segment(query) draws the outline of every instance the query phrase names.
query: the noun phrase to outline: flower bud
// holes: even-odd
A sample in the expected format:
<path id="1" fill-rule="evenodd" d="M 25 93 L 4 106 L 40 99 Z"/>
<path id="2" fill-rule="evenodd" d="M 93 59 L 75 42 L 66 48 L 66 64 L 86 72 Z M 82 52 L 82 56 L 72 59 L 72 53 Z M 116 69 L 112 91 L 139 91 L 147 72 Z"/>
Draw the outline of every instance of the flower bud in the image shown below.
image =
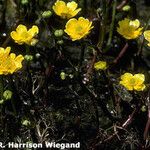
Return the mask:
<path id="1" fill-rule="evenodd" d="M 37 59 L 40 58 L 41 54 L 40 56 L 40 53 L 36 53 L 35 56 Z"/>
<path id="2" fill-rule="evenodd" d="M 4 90 L 3 96 L 5 99 L 6 100 L 12 99 L 11 98 L 13 93 L 11 92 L 13 91 L 7 90 L 5 92 Z"/>
<path id="3" fill-rule="evenodd" d="M 69 74 L 69 76 L 71 79 L 75 76 L 73 74 Z"/>
<path id="4" fill-rule="evenodd" d="M 44 11 L 42 14 L 42 17 L 45 18 L 49 18 L 52 14 L 52 13 L 49 9 L 48 11 Z"/>
<path id="5" fill-rule="evenodd" d="M 3 104 L 4 102 L 4 100 L 2 98 L 0 101 L 0 104 Z"/>
<path id="6" fill-rule="evenodd" d="M 124 11 L 128 11 L 132 8 L 128 5 L 125 5 L 122 9 Z"/>
<path id="7" fill-rule="evenodd" d="M 22 122 L 22 125 L 27 126 L 31 125 L 31 122 L 29 120 L 25 119 L 26 120 L 22 120 L 21 124 Z"/>
<path id="8" fill-rule="evenodd" d="M 141 111 L 144 112 L 146 111 L 146 106 L 144 104 L 141 108 Z"/>
<path id="9" fill-rule="evenodd" d="M 99 7 L 96 11 L 98 12 L 96 13 L 101 13 L 102 11 L 101 7 L 100 9 Z"/>
<path id="10" fill-rule="evenodd" d="M 63 40 L 59 40 L 58 39 L 57 44 L 61 45 L 65 42 Z"/>
<path id="11" fill-rule="evenodd" d="M 56 37 L 61 37 L 63 34 L 65 32 L 61 29 L 57 30 L 54 32 L 54 34 Z"/>
<path id="12" fill-rule="evenodd" d="M 31 43 L 30 44 L 31 46 L 35 46 L 37 44 L 38 40 L 36 39 L 32 39 Z"/>
<path id="13" fill-rule="evenodd" d="M 66 73 L 65 72 L 61 72 L 60 74 L 60 78 L 63 80 L 67 79 L 66 78 Z"/>
<path id="14" fill-rule="evenodd" d="M 32 61 L 33 60 L 33 56 L 31 55 L 25 55 L 25 57 L 24 57 L 26 61 Z"/>
<path id="15" fill-rule="evenodd" d="M 21 0 L 21 4 L 24 5 L 28 4 L 28 0 Z"/>

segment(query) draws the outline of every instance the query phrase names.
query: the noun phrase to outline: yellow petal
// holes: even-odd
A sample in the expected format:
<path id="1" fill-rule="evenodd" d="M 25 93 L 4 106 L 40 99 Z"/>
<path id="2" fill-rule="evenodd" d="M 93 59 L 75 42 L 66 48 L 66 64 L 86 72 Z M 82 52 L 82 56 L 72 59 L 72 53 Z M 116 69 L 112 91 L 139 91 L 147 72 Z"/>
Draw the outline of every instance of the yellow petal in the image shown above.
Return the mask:
<path id="1" fill-rule="evenodd" d="M 22 55 L 18 55 L 15 60 L 18 62 L 22 62 L 24 59 L 24 57 Z"/>
<path id="2" fill-rule="evenodd" d="M 11 52 L 10 57 L 11 59 L 15 59 L 16 58 L 16 54 L 12 53 Z"/>
<path id="3" fill-rule="evenodd" d="M 17 26 L 19 27 L 16 28 L 17 33 L 22 34 L 20 33 L 27 32 L 27 30 L 26 26 L 25 26 L 21 24 Z"/>
<path id="4" fill-rule="evenodd" d="M 61 16 L 61 13 L 65 12 L 63 11 L 68 11 L 67 8 L 66 3 L 64 1 L 60 1 L 58 0 L 54 5 L 53 7 L 52 7 L 54 11 L 57 15 Z"/>
<path id="5" fill-rule="evenodd" d="M 128 27 L 130 20 L 127 18 L 126 18 L 123 20 L 118 22 L 119 26 L 124 28 Z"/>
<path id="6" fill-rule="evenodd" d="M 16 67 L 19 69 L 22 68 L 22 62 L 24 59 L 25 58 L 21 55 L 18 55 L 15 60 Z"/>
<path id="7" fill-rule="evenodd" d="M 134 76 L 130 73 L 126 73 L 121 76 L 121 80 L 128 80 L 132 78 Z"/>
<path id="8" fill-rule="evenodd" d="M 75 10 L 71 12 L 70 11 L 71 17 L 77 16 L 75 15 L 79 14 L 77 13 L 81 11 L 81 8 L 79 8 Z"/>
<path id="9" fill-rule="evenodd" d="M 104 61 L 99 61 L 95 63 L 94 66 L 95 69 L 98 70 L 100 69 L 103 70 L 107 69 L 107 63 Z"/>
<path id="10" fill-rule="evenodd" d="M 7 54 L 9 54 L 11 49 L 11 47 L 6 47 L 5 51 L 6 51 Z"/>
<path id="11" fill-rule="evenodd" d="M 120 81 L 119 84 L 123 85 L 126 89 L 132 91 L 134 87 L 127 82 L 125 81 Z"/>
<path id="12" fill-rule="evenodd" d="M 134 86 L 134 89 L 138 91 L 142 91 L 147 87 L 143 84 L 138 85 Z"/>
<path id="13" fill-rule="evenodd" d="M 67 29 L 63 30 L 69 35 L 74 32 L 74 29 L 77 24 L 77 19 L 73 18 L 71 19 L 66 23 L 65 28 Z"/>
<path id="14" fill-rule="evenodd" d="M 3 52 L 5 49 L 2 47 L 0 47 L 0 51 Z"/>
<path id="15" fill-rule="evenodd" d="M 150 30 L 146 30 L 148 31 L 144 31 L 144 37 L 149 43 L 146 45 L 150 46 Z"/>
<path id="16" fill-rule="evenodd" d="M 146 30 L 148 31 L 144 31 L 144 36 L 146 40 L 150 41 L 150 30 Z"/>
<path id="17" fill-rule="evenodd" d="M 134 77 L 136 81 L 136 82 L 138 85 L 143 84 L 144 80 L 145 82 L 145 78 L 144 74 L 135 74 Z"/>
<path id="18" fill-rule="evenodd" d="M 74 11 L 78 6 L 78 4 L 76 2 L 72 1 L 73 2 L 69 2 L 68 1 L 67 6 L 71 11 Z"/>
<path id="19" fill-rule="evenodd" d="M 12 31 L 10 34 L 12 38 L 12 39 L 17 40 L 21 39 L 20 38 L 19 34 L 15 31 Z"/>
<path id="20" fill-rule="evenodd" d="M 28 33 L 33 37 L 39 33 L 39 29 L 38 26 L 33 25 L 31 29 L 29 29 Z"/>
<path id="21" fill-rule="evenodd" d="M 136 29 L 140 26 L 140 22 L 137 18 L 136 20 L 131 21 L 130 20 L 129 25 L 134 27 Z"/>

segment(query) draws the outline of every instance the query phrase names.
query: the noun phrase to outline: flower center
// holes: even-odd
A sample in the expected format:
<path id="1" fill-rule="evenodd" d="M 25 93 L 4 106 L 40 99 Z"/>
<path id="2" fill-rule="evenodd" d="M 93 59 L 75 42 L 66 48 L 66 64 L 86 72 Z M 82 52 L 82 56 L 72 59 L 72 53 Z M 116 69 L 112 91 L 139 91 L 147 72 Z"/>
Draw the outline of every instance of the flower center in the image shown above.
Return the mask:
<path id="1" fill-rule="evenodd" d="M 131 81 L 129 81 L 131 85 L 135 85 L 136 81 L 133 77 L 132 79 L 129 80 Z"/>
<path id="2" fill-rule="evenodd" d="M 21 36 L 22 36 L 23 39 L 27 39 L 29 36 L 30 35 L 26 32 L 23 32 Z"/>
<path id="3" fill-rule="evenodd" d="M 79 26 L 76 28 L 76 31 L 81 33 L 83 29 L 83 27 Z"/>

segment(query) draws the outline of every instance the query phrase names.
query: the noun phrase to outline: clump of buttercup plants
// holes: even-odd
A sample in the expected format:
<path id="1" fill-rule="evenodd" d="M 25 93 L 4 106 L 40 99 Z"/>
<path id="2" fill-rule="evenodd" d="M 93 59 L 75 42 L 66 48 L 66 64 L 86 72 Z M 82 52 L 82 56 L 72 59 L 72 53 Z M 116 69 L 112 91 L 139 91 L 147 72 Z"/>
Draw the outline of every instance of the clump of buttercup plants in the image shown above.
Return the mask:
<path id="1" fill-rule="evenodd" d="M 15 13 L 8 18 L 3 15 L 6 26 L 0 30 L 0 34 L 7 32 L 6 36 L 3 36 L 0 41 L 1 46 L 0 51 L 0 115 L 1 141 L 6 144 L 10 141 L 20 142 L 42 143 L 55 141 L 59 143 L 66 141 L 72 143 L 80 142 L 81 149 L 117 149 L 134 147 L 134 149 L 149 148 L 149 133 L 150 121 L 149 80 L 150 78 L 149 73 L 150 65 L 148 60 L 150 47 L 150 26 L 149 28 L 150 18 L 141 22 L 139 17 L 132 14 L 134 11 L 130 1 L 121 2 L 116 0 L 112 1 L 104 1 L 96 0 L 93 4 L 92 0 L 87 1 L 81 0 L 71 1 L 67 0 L 29 1 L 18 2 L 12 1 L 6 13 Z M 10 26 L 7 19 L 11 19 L 14 25 Z M 138 139 L 133 138 L 132 133 Z"/>

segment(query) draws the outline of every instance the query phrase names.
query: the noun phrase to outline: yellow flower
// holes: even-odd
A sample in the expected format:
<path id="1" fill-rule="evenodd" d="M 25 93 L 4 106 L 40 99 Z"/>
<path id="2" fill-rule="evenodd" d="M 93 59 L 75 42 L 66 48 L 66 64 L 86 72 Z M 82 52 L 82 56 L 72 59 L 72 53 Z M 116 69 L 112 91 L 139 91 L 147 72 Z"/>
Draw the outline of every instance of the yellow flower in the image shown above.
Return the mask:
<path id="1" fill-rule="evenodd" d="M 141 35 L 142 34 L 141 30 L 144 28 L 139 28 L 140 24 L 139 20 L 138 19 L 134 20 L 133 21 L 127 18 L 123 19 L 125 20 L 119 21 L 118 25 L 119 23 L 119 27 L 117 27 L 117 32 L 123 36 L 125 38 L 129 40 L 132 39 L 134 39 Z"/>
<path id="2" fill-rule="evenodd" d="M 31 27 L 28 31 L 26 27 L 27 26 L 25 26 L 21 24 L 16 28 L 16 31 L 12 31 L 10 35 L 11 35 L 12 39 L 16 41 L 15 42 L 19 44 L 20 45 L 24 44 L 25 43 L 29 45 L 33 46 L 39 41 L 33 37 L 36 36 L 39 32 L 39 30 L 37 26 L 33 25 L 32 28 Z"/>
<path id="3" fill-rule="evenodd" d="M 145 38 L 149 43 L 146 45 L 150 46 L 150 30 L 148 30 L 144 32 L 144 36 Z"/>
<path id="4" fill-rule="evenodd" d="M 145 78 L 144 74 L 137 74 L 133 75 L 130 73 L 126 73 L 122 75 L 121 78 L 120 84 L 124 86 L 126 89 L 131 91 L 134 90 L 139 91 L 143 91 L 145 88 L 146 87 L 144 83 L 145 79 Z"/>
<path id="5" fill-rule="evenodd" d="M 89 20 L 82 17 L 81 16 L 78 20 L 74 18 L 70 19 L 66 24 L 65 29 L 64 31 L 71 37 L 72 41 L 78 40 L 84 37 L 88 34 L 89 34 L 91 29 L 93 28 L 92 24 L 93 23 L 89 21 Z"/>
<path id="6" fill-rule="evenodd" d="M 8 47 L 5 49 L 1 47 L 0 48 L 0 75 L 5 74 L 3 75 L 11 74 L 17 71 L 21 68 L 22 68 L 22 62 L 24 58 L 22 55 L 20 55 L 16 56 L 14 53 L 10 53 L 11 48 L 9 47 Z"/>
<path id="7" fill-rule="evenodd" d="M 107 68 L 107 63 L 104 61 L 99 61 L 94 64 L 94 68 L 97 70 L 101 70 L 99 69 L 103 70 L 106 70 Z"/>
<path id="8" fill-rule="evenodd" d="M 78 8 L 77 10 L 78 4 L 76 2 L 72 1 L 73 2 L 68 2 L 67 5 L 64 1 L 58 0 L 57 0 L 53 7 L 54 12 L 59 16 L 64 19 L 68 18 L 66 19 L 68 19 L 73 17 L 77 15 L 80 10 L 81 12 L 81 8 Z"/>

